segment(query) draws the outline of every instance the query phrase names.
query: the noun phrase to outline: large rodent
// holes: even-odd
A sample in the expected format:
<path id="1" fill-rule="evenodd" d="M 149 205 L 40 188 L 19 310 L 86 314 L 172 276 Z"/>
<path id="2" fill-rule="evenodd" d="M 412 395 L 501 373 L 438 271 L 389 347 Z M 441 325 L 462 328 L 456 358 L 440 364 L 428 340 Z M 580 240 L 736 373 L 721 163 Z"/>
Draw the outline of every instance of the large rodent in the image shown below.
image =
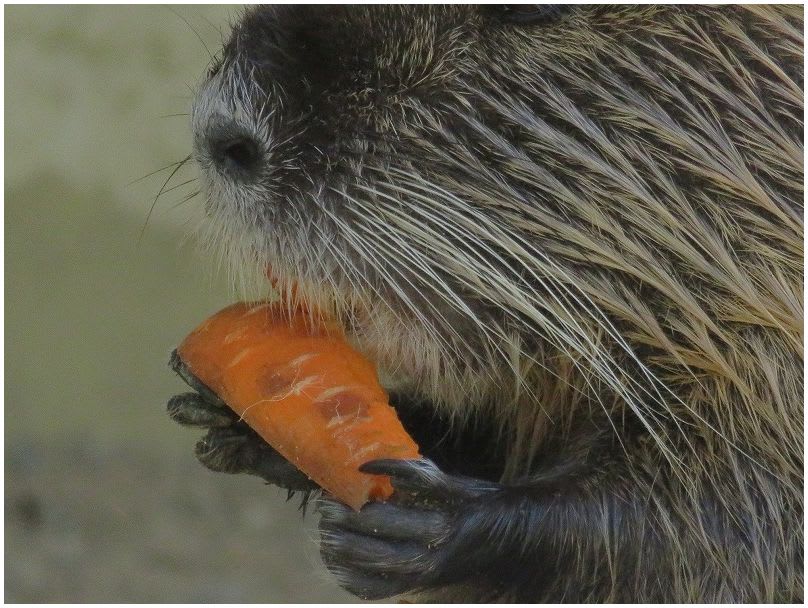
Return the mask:
<path id="1" fill-rule="evenodd" d="M 194 151 L 207 190 L 208 235 L 239 275 L 269 267 L 287 299 L 302 298 L 342 320 L 352 340 L 386 372 L 405 418 L 412 411 L 413 428 L 432 460 L 391 471 L 404 494 L 429 496 L 430 506 L 402 501 L 371 506 L 355 515 L 325 498 L 321 504 L 324 560 L 348 589 L 366 598 L 418 592 L 431 599 L 658 602 L 800 602 L 803 596 L 803 16 L 802 7 L 732 6 L 506 6 L 292 6 L 246 10 L 198 93 L 193 109 Z M 256 471 L 260 459 L 245 433 L 237 451 L 212 429 L 199 453 L 213 469 Z"/>

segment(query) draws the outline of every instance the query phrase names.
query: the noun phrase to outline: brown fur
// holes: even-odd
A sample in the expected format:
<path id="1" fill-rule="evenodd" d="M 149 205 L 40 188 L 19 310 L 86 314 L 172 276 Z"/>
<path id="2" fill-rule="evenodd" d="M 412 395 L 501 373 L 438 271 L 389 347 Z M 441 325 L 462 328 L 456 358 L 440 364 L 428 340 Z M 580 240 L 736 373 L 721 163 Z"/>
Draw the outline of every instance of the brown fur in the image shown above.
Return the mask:
<path id="1" fill-rule="evenodd" d="M 312 75 L 313 109 L 302 109 L 289 77 L 249 61 L 260 25 L 289 18 L 251 12 L 238 26 L 216 75 L 202 89 L 193 120 L 203 126 L 213 110 L 224 106 L 268 139 L 268 169 L 254 187 L 229 190 L 209 176 L 213 237 L 239 272 L 270 263 L 283 284 L 344 319 L 355 342 L 383 366 L 393 382 L 463 421 L 475 415 L 495 418 L 511 453 L 504 479 L 513 483 L 552 465 L 567 471 L 577 497 L 592 508 L 579 514 L 590 533 L 557 559 L 574 573 L 549 583 L 536 601 L 801 601 L 803 590 L 803 19 L 801 7 L 646 7 L 585 7 L 539 29 L 491 23 L 481 9 L 464 7 L 341 7 L 313 27 L 322 35 L 351 38 L 328 52 L 345 60 L 341 73 Z M 618 440 L 614 448 L 599 454 L 602 434 Z M 626 512 L 616 513 L 603 491 L 621 499 Z M 358 39 L 356 66 L 346 49 Z"/>

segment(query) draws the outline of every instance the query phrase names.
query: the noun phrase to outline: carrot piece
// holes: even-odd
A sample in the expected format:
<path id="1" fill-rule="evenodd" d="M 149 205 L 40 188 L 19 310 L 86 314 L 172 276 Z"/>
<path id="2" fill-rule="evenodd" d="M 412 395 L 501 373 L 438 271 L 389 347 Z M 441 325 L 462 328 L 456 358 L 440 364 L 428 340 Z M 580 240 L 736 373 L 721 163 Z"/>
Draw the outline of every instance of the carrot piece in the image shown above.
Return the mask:
<path id="1" fill-rule="evenodd" d="M 357 470 L 362 463 L 379 458 L 419 458 L 418 446 L 405 431 L 378 380 L 373 364 L 349 346 L 337 327 L 325 321 L 314 323 L 302 312 L 291 317 L 276 305 L 265 303 L 238 303 L 224 309 L 206 320 L 186 338 L 177 350 L 180 358 L 192 373 L 238 414 L 269 444 L 323 488 L 356 510 L 371 499 L 386 500 L 394 490 L 387 476 L 365 474 Z"/>

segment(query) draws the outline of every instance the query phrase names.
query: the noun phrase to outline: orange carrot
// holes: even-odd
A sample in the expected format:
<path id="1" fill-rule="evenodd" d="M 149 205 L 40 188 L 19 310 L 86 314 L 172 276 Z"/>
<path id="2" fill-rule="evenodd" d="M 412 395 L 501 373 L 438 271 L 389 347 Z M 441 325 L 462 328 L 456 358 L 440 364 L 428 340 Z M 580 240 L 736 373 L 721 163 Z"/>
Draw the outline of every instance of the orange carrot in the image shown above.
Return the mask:
<path id="1" fill-rule="evenodd" d="M 389 477 L 362 473 L 357 469 L 362 463 L 379 458 L 418 458 L 418 447 L 405 431 L 378 380 L 373 364 L 349 346 L 337 327 L 325 321 L 312 325 L 310 318 L 302 312 L 292 318 L 276 305 L 264 303 L 239 303 L 226 308 L 205 321 L 185 339 L 178 349 L 179 356 L 192 373 L 211 389 L 269 444 L 324 489 L 357 510 L 370 499 L 386 500 L 393 492 Z"/>

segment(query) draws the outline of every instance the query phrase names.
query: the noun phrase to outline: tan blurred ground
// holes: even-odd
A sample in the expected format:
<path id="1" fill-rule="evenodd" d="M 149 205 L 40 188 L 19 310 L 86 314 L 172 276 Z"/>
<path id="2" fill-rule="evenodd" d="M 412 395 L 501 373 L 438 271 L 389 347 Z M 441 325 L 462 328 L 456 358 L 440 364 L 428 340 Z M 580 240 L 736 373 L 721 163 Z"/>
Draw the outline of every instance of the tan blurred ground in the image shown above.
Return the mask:
<path id="1" fill-rule="evenodd" d="M 191 452 L 197 434 L 174 427 L 163 414 L 166 399 L 184 388 L 165 367 L 170 349 L 200 320 L 233 299 L 221 279 L 215 279 L 191 243 L 181 244 L 195 201 L 173 208 L 195 185 L 180 186 L 159 201 L 142 238 L 138 237 L 152 201 L 166 172 L 127 186 L 131 181 L 186 156 L 190 147 L 186 116 L 165 116 L 187 112 L 192 88 L 208 63 L 208 54 L 181 14 L 212 50 L 217 46 L 234 7 L 6 7 L 5 12 L 5 364 L 5 601 L 10 602 L 210 602 L 343 601 L 349 597 L 334 584 L 318 561 L 313 518 L 304 522 L 282 493 L 254 479 L 211 474 L 195 463 Z M 190 169 L 172 181 L 175 185 L 195 176 Z"/>

